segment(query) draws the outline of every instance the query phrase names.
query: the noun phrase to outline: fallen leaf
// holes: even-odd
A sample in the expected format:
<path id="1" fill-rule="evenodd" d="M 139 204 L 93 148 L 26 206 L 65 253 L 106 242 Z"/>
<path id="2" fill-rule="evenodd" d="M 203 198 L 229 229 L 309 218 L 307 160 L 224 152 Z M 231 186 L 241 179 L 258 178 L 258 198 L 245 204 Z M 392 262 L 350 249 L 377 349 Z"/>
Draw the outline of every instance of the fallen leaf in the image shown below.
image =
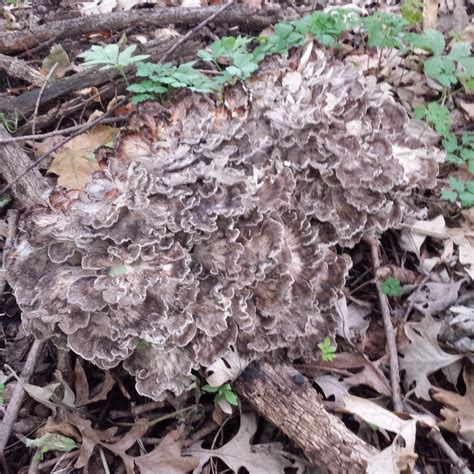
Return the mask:
<path id="1" fill-rule="evenodd" d="M 428 282 L 414 295 L 412 300 L 414 308 L 418 309 L 421 313 L 429 313 L 431 316 L 446 309 L 457 301 L 459 290 L 465 280 L 463 279 L 458 281 L 440 282 Z"/>
<path id="2" fill-rule="evenodd" d="M 48 169 L 48 173 L 53 173 L 58 175 L 57 184 L 67 189 L 84 189 L 84 188 L 93 172 L 100 170 L 99 165 L 95 157 L 94 152 L 97 148 L 110 142 L 115 138 L 120 129 L 102 125 L 98 125 L 87 133 L 79 135 L 64 145 L 61 149 L 56 152 L 53 160 Z"/>
<path id="3" fill-rule="evenodd" d="M 441 409 L 440 414 L 445 420 L 438 424 L 442 428 L 459 435 L 472 446 L 474 443 L 474 374 L 473 365 L 467 361 L 463 375 L 466 388 L 464 396 L 454 392 L 435 387 L 433 387 L 432 394 L 432 398 L 448 406 L 448 407 Z"/>
<path id="4" fill-rule="evenodd" d="M 426 400 L 430 400 L 429 390 L 433 387 L 427 377 L 436 371 L 453 363 L 462 358 L 462 355 L 456 354 L 449 354 L 443 351 L 438 344 L 437 337 L 441 327 L 441 323 L 437 322 L 427 313 L 423 320 L 419 322 L 405 324 L 404 328 L 406 335 L 412 343 L 399 351 L 404 355 L 400 360 L 400 369 L 405 371 L 405 385 L 407 389 L 415 382 L 415 395 Z"/>
<path id="5" fill-rule="evenodd" d="M 335 403 L 339 406 L 344 406 L 343 396 L 348 395 L 351 385 L 346 382 L 343 377 L 326 374 L 315 378 L 313 380 L 322 390 L 326 398 L 333 396 Z"/>
<path id="6" fill-rule="evenodd" d="M 345 296 L 337 301 L 336 310 L 341 317 L 342 327 L 340 331 L 342 336 L 348 341 L 357 342 L 363 340 L 369 326 L 370 322 L 364 318 L 371 313 L 371 309 L 352 303 L 348 305 Z"/>
<path id="7" fill-rule="evenodd" d="M 53 67 L 56 65 L 53 74 L 53 78 L 60 78 L 64 76 L 70 66 L 70 61 L 68 56 L 61 44 L 56 44 L 51 47 L 49 55 L 43 60 L 42 65 L 42 70 L 45 76 L 49 74 Z"/>
<path id="8" fill-rule="evenodd" d="M 187 454 L 191 454 L 199 459 L 199 464 L 193 472 L 196 474 L 201 473 L 203 466 L 213 457 L 218 457 L 231 469 L 237 473 L 241 467 L 245 467 L 250 474 L 284 474 L 285 467 L 297 467 L 291 461 L 281 454 L 282 450 L 282 443 L 271 443 L 259 445 L 251 445 L 250 441 L 257 429 L 256 415 L 253 413 L 241 413 L 240 427 L 236 435 L 227 443 L 217 449 L 206 449 L 201 446 L 202 442 L 197 442 L 184 452 Z M 298 466 L 298 472 L 302 472 Z"/>
<path id="9" fill-rule="evenodd" d="M 417 456 L 414 450 L 416 438 L 416 419 L 405 420 L 386 409 L 369 400 L 351 395 L 347 395 L 343 397 L 345 405 L 344 410 L 356 415 L 366 422 L 381 428 L 395 433 L 404 439 L 405 443 L 405 448 L 400 447 L 395 439 L 393 443 L 381 453 L 368 460 L 368 472 L 373 473 L 392 473 L 396 474 L 408 468 L 413 469 Z"/>
<path id="10" fill-rule="evenodd" d="M 230 350 L 222 357 L 207 367 L 206 372 L 206 380 L 209 385 L 213 387 L 219 387 L 228 382 L 234 381 L 245 369 L 250 362 L 250 359 L 246 357 L 242 357 L 239 353 L 234 350 Z M 232 413 L 231 409 L 230 413 Z"/>
<path id="11" fill-rule="evenodd" d="M 181 438 L 182 433 L 178 430 L 173 430 L 167 434 L 156 448 L 148 454 L 134 458 L 134 462 L 139 469 L 141 474 L 185 474 L 194 469 L 199 465 L 199 461 L 196 457 L 184 456 L 182 454 L 183 442 Z"/>
<path id="12" fill-rule="evenodd" d="M 104 381 L 103 382 L 100 389 L 96 395 L 91 397 L 89 385 L 86 374 L 79 359 L 76 359 L 76 362 L 74 370 L 76 397 L 76 401 L 75 406 L 78 407 L 106 399 L 108 394 L 113 387 L 115 382 L 109 371 L 105 371 Z"/>

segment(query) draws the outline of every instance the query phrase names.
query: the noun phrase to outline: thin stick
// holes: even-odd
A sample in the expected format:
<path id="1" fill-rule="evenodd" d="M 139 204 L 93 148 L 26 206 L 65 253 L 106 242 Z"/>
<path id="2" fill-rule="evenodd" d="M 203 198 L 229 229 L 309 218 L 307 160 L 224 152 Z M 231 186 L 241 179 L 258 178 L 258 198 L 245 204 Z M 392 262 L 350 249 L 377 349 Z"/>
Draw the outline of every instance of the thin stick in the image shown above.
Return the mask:
<path id="1" fill-rule="evenodd" d="M 377 275 L 377 271 L 381 264 L 379 255 L 380 243 L 375 237 L 369 236 L 364 239 L 370 248 L 376 285 L 384 324 L 390 363 L 390 374 L 392 398 L 394 410 L 398 412 L 403 412 L 403 406 L 400 388 L 400 378 L 398 358 L 396 342 L 393 325 L 391 318 L 390 309 L 387 296 L 382 293 L 380 286 L 381 282 Z"/>
<path id="2" fill-rule="evenodd" d="M 174 51 L 181 45 L 185 42 L 206 25 L 215 18 L 223 12 L 234 3 L 234 0 L 230 0 L 215 12 L 200 23 L 198 25 L 183 36 L 160 58 L 159 62 L 163 63 L 171 54 Z"/>
<path id="3" fill-rule="evenodd" d="M 0 145 L 5 144 L 27 141 L 29 140 L 36 141 L 60 135 L 63 135 L 80 130 L 84 127 L 84 123 L 79 125 L 77 125 L 41 134 L 29 135 L 25 135 L 16 137 L 12 137 L 0 139 Z M 129 116 L 119 116 L 105 119 L 101 122 L 102 124 L 120 122 L 118 121 L 126 120 Z"/>
<path id="4" fill-rule="evenodd" d="M 3 419 L 0 425 L 0 458 L 6 466 L 5 454 L 5 450 L 13 428 L 14 423 L 21 408 L 25 395 L 24 385 L 28 382 L 34 372 L 35 367 L 41 353 L 43 347 L 44 341 L 35 339 L 27 358 L 20 376 L 16 384 L 9 402 Z"/>
<path id="5" fill-rule="evenodd" d="M 52 148 L 37 159 L 20 175 L 14 179 L 7 185 L 3 187 L 0 191 L 0 196 L 9 190 L 22 178 L 29 172 L 35 168 L 39 163 L 48 157 L 57 150 L 64 146 L 68 142 L 77 136 L 87 131 L 103 121 L 106 118 L 111 115 L 114 111 L 125 103 L 128 99 L 128 96 L 122 99 L 102 116 L 91 122 L 85 124 L 74 133 L 65 139 L 60 143 L 52 147 Z"/>
<path id="6" fill-rule="evenodd" d="M 55 63 L 49 72 L 43 84 L 42 85 L 37 98 L 33 115 L 32 122 L 32 134 L 34 135 L 36 131 L 36 121 L 40 104 L 45 88 L 54 72 L 57 67 L 58 63 Z"/>
<path id="7" fill-rule="evenodd" d="M 463 474 L 471 474 L 472 471 L 467 467 L 466 462 L 461 459 L 446 441 L 440 431 L 432 430 L 428 436 L 433 440 L 449 459 L 459 470 Z"/>

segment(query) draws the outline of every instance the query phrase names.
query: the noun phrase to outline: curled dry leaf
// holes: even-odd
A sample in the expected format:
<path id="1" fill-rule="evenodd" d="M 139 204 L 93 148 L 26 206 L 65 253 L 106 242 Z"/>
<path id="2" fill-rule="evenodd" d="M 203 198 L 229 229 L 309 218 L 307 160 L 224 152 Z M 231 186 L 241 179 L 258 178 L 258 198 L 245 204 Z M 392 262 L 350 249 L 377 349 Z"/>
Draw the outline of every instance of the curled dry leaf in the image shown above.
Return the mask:
<path id="1" fill-rule="evenodd" d="M 115 382 L 109 371 L 105 371 L 104 379 L 99 390 L 95 395 L 91 397 L 89 385 L 86 374 L 80 360 L 76 359 L 74 371 L 76 398 L 75 406 L 78 407 L 106 399 L 108 394 L 113 387 Z"/>
<path id="2" fill-rule="evenodd" d="M 417 397 L 430 400 L 429 390 L 433 387 L 427 377 L 432 373 L 457 361 L 462 358 L 462 355 L 445 353 L 439 346 L 437 338 L 441 327 L 441 323 L 437 322 L 427 313 L 423 320 L 419 322 L 406 323 L 404 327 L 405 333 L 412 343 L 399 351 L 404 355 L 400 359 L 400 369 L 405 371 L 405 385 L 408 390 L 414 382 L 415 386 L 415 393 Z"/>
<path id="3" fill-rule="evenodd" d="M 88 132 L 74 138 L 67 143 L 54 154 L 54 158 L 48 169 L 48 173 L 53 173 L 58 175 L 57 185 L 68 189 L 83 189 L 93 173 L 100 170 L 99 165 L 95 157 L 94 153 L 96 149 L 113 141 L 119 129 L 103 125 L 98 125 Z"/>
<path id="4" fill-rule="evenodd" d="M 466 388 L 464 396 L 454 392 L 436 387 L 432 387 L 432 398 L 447 406 L 441 409 L 441 415 L 445 420 L 438 424 L 440 427 L 457 434 L 472 447 L 474 446 L 474 371 L 472 363 L 466 362 L 465 370 L 463 375 Z"/>
<path id="5" fill-rule="evenodd" d="M 220 458 L 231 469 L 236 473 L 243 467 L 251 474 L 283 474 L 286 467 L 297 467 L 297 474 L 301 472 L 300 467 L 281 454 L 282 450 L 282 443 L 270 443 L 263 445 L 251 445 L 250 440 L 254 435 L 257 428 L 256 415 L 253 413 L 241 413 L 240 427 L 236 435 L 228 442 L 218 449 L 206 449 L 201 447 L 202 442 L 197 442 L 184 452 L 190 454 L 199 459 L 199 464 L 193 472 L 197 474 L 201 472 L 204 465 L 213 457 Z M 290 459 L 294 456 L 288 455 Z"/>

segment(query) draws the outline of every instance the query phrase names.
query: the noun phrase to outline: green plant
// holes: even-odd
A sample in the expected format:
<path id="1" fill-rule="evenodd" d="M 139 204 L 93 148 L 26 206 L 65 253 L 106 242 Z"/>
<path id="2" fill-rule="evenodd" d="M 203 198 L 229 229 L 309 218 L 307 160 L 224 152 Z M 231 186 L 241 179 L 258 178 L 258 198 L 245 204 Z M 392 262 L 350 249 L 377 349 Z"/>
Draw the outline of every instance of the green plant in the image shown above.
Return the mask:
<path id="1" fill-rule="evenodd" d="M 135 104 L 148 99 L 155 99 L 157 96 L 166 101 L 173 90 L 183 88 L 187 88 L 196 92 L 207 93 L 216 92 L 220 89 L 220 85 L 210 79 L 204 74 L 198 71 L 193 68 L 195 61 L 175 66 L 169 63 L 162 64 L 146 63 L 138 63 L 136 73 L 137 77 L 147 78 L 143 81 L 128 85 L 127 90 L 135 94 L 132 100 Z"/>
<path id="2" fill-rule="evenodd" d="M 50 451 L 54 451 L 67 452 L 71 451 L 77 448 L 77 444 L 73 439 L 60 434 L 52 433 L 47 433 L 39 438 L 35 439 L 24 438 L 24 441 L 27 447 L 37 448 L 38 452 L 35 456 L 35 460 L 42 460 L 44 454 Z"/>
<path id="3" fill-rule="evenodd" d="M 459 201 L 463 208 L 468 208 L 474 206 L 474 181 L 462 181 L 457 179 L 453 177 L 449 177 L 448 180 L 450 188 L 451 189 L 443 190 L 441 194 L 442 198 L 451 202 Z"/>
<path id="4" fill-rule="evenodd" d="M 444 137 L 448 136 L 451 125 L 451 115 L 449 110 L 446 106 L 438 104 L 437 102 L 431 102 L 426 106 L 419 106 L 414 109 L 414 114 L 415 118 L 419 119 L 423 119 L 429 124 L 433 126 L 436 131 Z"/>
<path id="5" fill-rule="evenodd" d="M 454 133 L 449 133 L 443 141 L 442 139 L 442 144 L 447 154 L 446 157 L 446 161 L 460 166 L 465 165 L 468 167 L 469 172 L 474 174 L 474 133 L 463 133 L 458 139 Z"/>
<path id="6" fill-rule="evenodd" d="M 230 384 L 227 383 L 219 387 L 214 387 L 207 384 L 201 387 L 202 391 L 209 393 L 215 393 L 214 400 L 216 404 L 221 401 L 226 400 L 231 406 L 238 406 L 238 398 L 236 394 L 232 390 Z"/>
<path id="7" fill-rule="evenodd" d="M 17 112 L 15 112 L 15 117 L 12 119 L 8 119 L 4 113 L 0 111 L 0 124 L 1 124 L 6 128 L 9 133 L 15 133 L 18 127 L 19 116 Z"/>
<path id="8" fill-rule="evenodd" d="M 423 18 L 423 0 L 405 0 L 401 6 L 400 11 L 402 15 L 407 21 L 409 25 L 415 25 L 421 22 Z"/>
<path id="9" fill-rule="evenodd" d="M 125 74 L 125 70 L 128 66 L 136 64 L 148 58 L 150 55 L 132 55 L 136 49 L 136 45 L 131 45 L 121 52 L 119 47 L 116 43 L 111 45 L 103 46 L 94 45 L 89 50 L 77 55 L 84 60 L 84 66 L 89 67 L 97 65 L 102 65 L 101 70 L 105 70 L 111 68 L 117 69 L 123 77 L 126 83 L 128 84 L 128 80 Z"/>
<path id="10" fill-rule="evenodd" d="M 295 23 L 295 31 L 300 33 L 303 37 L 310 34 L 324 46 L 334 46 L 338 37 L 347 30 L 361 25 L 360 17 L 354 10 L 348 9 L 337 9 L 330 12 L 323 12 L 319 11 L 315 12 L 311 15 L 303 17 Z"/>
<path id="11" fill-rule="evenodd" d="M 390 277 L 381 282 L 380 287 L 380 291 L 385 295 L 392 297 L 396 297 L 400 296 L 401 292 L 401 286 L 400 282 L 397 278 L 391 277 Z"/>
<path id="12" fill-rule="evenodd" d="M 321 351 L 321 357 L 323 361 L 331 361 L 335 359 L 336 355 L 337 347 L 332 345 L 330 337 L 326 337 L 322 342 L 318 344 L 318 347 Z"/>
<path id="13" fill-rule="evenodd" d="M 406 39 L 410 46 L 416 48 L 420 48 L 433 54 L 433 56 L 425 60 L 423 64 L 425 75 L 437 80 L 443 87 L 450 87 L 458 82 L 458 80 L 464 80 L 469 81 L 474 75 L 474 59 L 471 55 L 471 49 L 469 44 L 461 42 L 454 43 L 447 55 L 443 54 L 446 44 L 443 34 L 435 30 L 428 30 L 422 34 L 410 34 L 406 35 Z"/>
<path id="14" fill-rule="evenodd" d="M 368 35 L 367 41 L 368 47 L 373 47 L 377 46 L 381 48 L 394 48 L 403 49 L 404 47 L 402 34 L 403 30 L 408 24 L 408 23 L 403 17 L 383 12 L 377 12 L 362 19 L 362 23 Z"/>

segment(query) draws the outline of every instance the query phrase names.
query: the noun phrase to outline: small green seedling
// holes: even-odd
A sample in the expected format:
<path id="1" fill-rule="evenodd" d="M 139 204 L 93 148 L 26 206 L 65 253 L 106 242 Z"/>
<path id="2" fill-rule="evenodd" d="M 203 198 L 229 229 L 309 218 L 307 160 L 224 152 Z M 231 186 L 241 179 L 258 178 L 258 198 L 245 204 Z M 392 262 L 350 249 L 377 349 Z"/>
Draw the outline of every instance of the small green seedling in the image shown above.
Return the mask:
<path id="1" fill-rule="evenodd" d="M 368 35 L 367 41 L 368 47 L 393 48 L 403 49 L 404 47 L 402 37 L 403 30 L 409 23 L 401 16 L 383 12 L 377 12 L 372 15 L 362 19 L 362 23 Z"/>
<path id="2" fill-rule="evenodd" d="M 232 390 L 230 384 L 227 383 L 219 387 L 213 387 L 207 384 L 202 386 L 202 391 L 209 393 L 215 393 L 214 400 L 216 404 L 221 401 L 226 400 L 231 406 L 238 406 L 238 398 L 236 394 Z"/>
<path id="3" fill-rule="evenodd" d="M 35 457 L 35 460 L 42 460 L 45 453 L 52 451 L 69 452 L 78 447 L 76 443 L 73 439 L 59 434 L 53 433 L 47 433 L 39 438 L 35 439 L 24 438 L 24 441 L 27 447 L 35 448 L 39 450 Z"/>
<path id="4" fill-rule="evenodd" d="M 337 347 L 332 345 L 330 337 L 326 337 L 323 341 L 323 342 L 318 344 L 318 347 L 321 351 L 321 357 L 323 361 L 329 362 L 335 359 L 336 355 Z"/>
<path id="5" fill-rule="evenodd" d="M 442 140 L 442 144 L 447 154 L 446 157 L 446 161 L 460 166 L 465 165 L 468 167 L 469 172 L 474 174 L 474 133 L 464 133 L 458 138 L 455 134 L 451 133 L 447 135 L 446 139 Z"/>
<path id="6" fill-rule="evenodd" d="M 18 127 L 19 116 L 17 112 L 15 112 L 15 115 L 13 119 L 7 119 L 6 115 L 2 112 L 0 112 L 0 124 L 2 124 L 6 129 L 9 133 L 15 133 Z"/>
<path id="7" fill-rule="evenodd" d="M 380 291 L 385 295 L 392 297 L 396 297 L 400 296 L 401 292 L 401 286 L 400 282 L 397 278 L 391 277 L 390 277 L 381 282 L 380 287 Z"/>

